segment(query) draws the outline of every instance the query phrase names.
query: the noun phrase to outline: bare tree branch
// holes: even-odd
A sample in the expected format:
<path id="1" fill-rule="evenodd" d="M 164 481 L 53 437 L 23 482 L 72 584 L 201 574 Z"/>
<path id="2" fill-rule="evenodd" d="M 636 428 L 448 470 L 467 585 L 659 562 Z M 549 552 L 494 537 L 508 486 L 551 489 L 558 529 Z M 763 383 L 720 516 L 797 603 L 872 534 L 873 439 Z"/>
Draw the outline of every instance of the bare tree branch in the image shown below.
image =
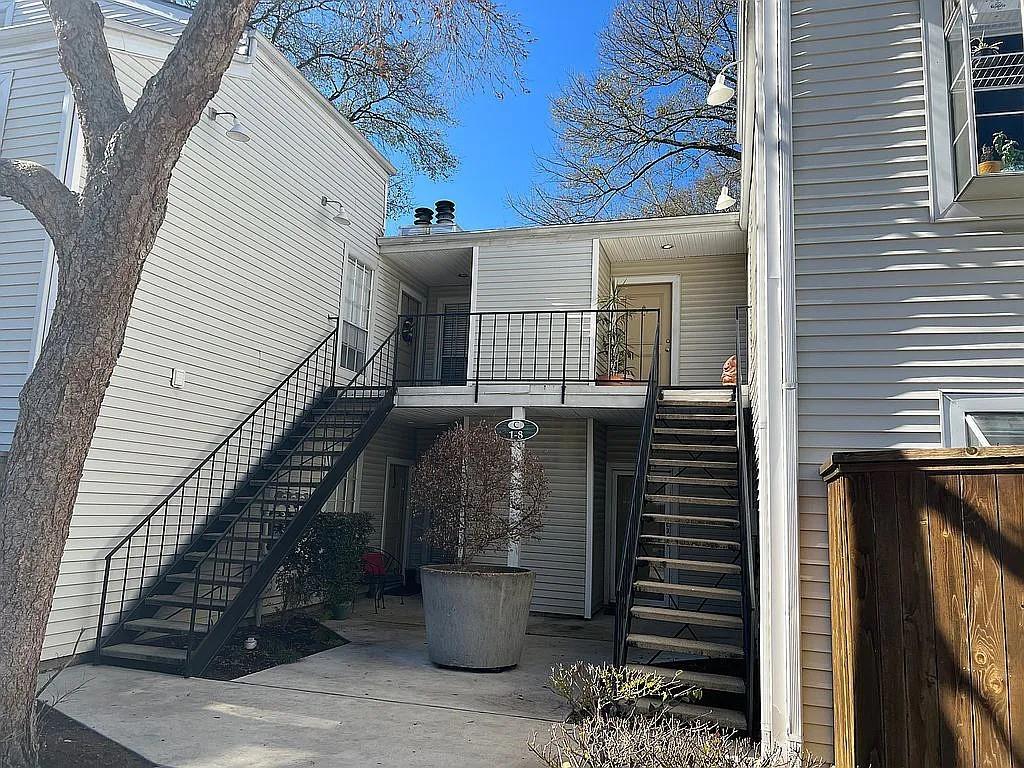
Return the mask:
<path id="1" fill-rule="evenodd" d="M 0 159 L 0 195 L 9 197 L 33 214 L 55 241 L 67 236 L 77 226 L 80 219 L 79 196 L 70 190 L 44 166 L 30 161 L 11 159 Z"/>
<path id="2" fill-rule="evenodd" d="M 103 16 L 97 4 L 88 0 L 44 0 L 57 36 L 59 62 L 71 85 L 85 140 L 86 159 L 93 166 L 102 161 L 111 137 L 128 115 L 123 96 L 115 74 L 103 30 Z"/>

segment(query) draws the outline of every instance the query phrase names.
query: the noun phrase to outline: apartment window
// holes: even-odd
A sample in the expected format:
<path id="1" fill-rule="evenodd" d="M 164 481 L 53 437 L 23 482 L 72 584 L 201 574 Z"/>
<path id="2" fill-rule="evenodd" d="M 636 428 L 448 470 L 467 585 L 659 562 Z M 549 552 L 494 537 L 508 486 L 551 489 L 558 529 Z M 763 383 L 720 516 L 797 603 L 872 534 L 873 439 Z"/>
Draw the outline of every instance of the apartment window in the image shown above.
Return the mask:
<path id="1" fill-rule="evenodd" d="M 943 438 L 945 447 L 983 447 L 1003 445 L 1024 445 L 1024 393 L 942 393 Z"/>
<path id="2" fill-rule="evenodd" d="M 344 267 L 339 350 L 339 363 L 345 368 L 352 371 L 358 371 L 364 364 L 366 360 L 369 332 L 373 269 L 359 262 L 354 256 L 348 256 Z"/>
<path id="3" fill-rule="evenodd" d="M 14 0 L 0 0 L 0 27 L 4 26 L 8 26 L 13 23 L 14 7 Z"/>
<path id="4" fill-rule="evenodd" d="M 948 119 L 954 198 L 963 201 L 1019 199 L 1024 196 L 1024 34 L 1024 0 L 941 0 L 948 92 Z"/>

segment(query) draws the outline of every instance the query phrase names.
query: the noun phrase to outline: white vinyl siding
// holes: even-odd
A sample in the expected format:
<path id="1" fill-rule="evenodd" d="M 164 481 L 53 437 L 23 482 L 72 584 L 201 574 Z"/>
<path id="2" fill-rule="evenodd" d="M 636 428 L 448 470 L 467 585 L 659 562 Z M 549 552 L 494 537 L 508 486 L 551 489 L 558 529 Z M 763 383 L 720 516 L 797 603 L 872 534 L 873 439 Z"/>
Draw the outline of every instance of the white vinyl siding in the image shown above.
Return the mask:
<path id="1" fill-rule="evenodd" d="M 386 491 L 386 467 L 388 458 L 412 461 L 416 460 L 416 434 L 415 429 L 396 423 L 394 417 L 384 424 L 366 447 L 360 459 L 361 472 L 358 509 L 362 512 L 369 514 L 373 527 L 369 545 L 376 547 L 381 546 L 381 539 Z M 413 541 L 410 548 L 414 549 L 419 545 Z"/>
<path id="2" fill-rule="evenodd" d="M 0 0 L 0 27 L 11 25 L 13 23 L 15 7 L 14 4 L 14 0 Z"/>
<path id="3" fill-rule="evenodd" d="M 51 245 L 44 229 L 26 209 L 4 197 L 0 202 L 0 452 L 8 450 L 18 415 L 18 394 L 32 367 L 41 329 L 39 320 L 50 261 Z M 64 106 L 67 83 L 59 67 L 54 48 L 24 55 L 5 55 L 0 49 L 0 156 L 35 161 L 58 174 L 62 173 L 67 131 Z"/>
<path id="4" fill-rule="evenodd" d="M 238 112 L 253 137 L 246 145 L 225 138 L 222 127 L 204 119 L 192 132 L 173 177 L 166 220 L 144 270 L 129 321 L 124 347 L 108 390 L 86 463 L 54 598 L 44 652 L 47 658 L 70 653 L 81 630 L 86 629 L 80 652 L 91 648 L 105 553 L 139 520 L 327 335 L 339 308 L 342 255 L 347 248 L 376 263 L 376 237 L 383 215 L 385 170 L 346 134 L 320 105 L 312 103 L 275 64 L 256 58 L 249 77 L 227 76 L 212 104 Z M 114 51 L 114 63 L 129 100 L 134 99 L 159 62 Z M 344 189 L 353 226 L 341 228 L 322 213 L 320 195 Z M 189 384 L 182 390 L 168 386 L 171 367 L 185 368 Z"/>
<path id="5" fill-rule="evenodd" d="M 826 493 L 817 468 L 835 450 L 940 447 L 939 389 L 992 390 L 1019 388 L 1024 364 L 1024 244 L 1018 223 L 931 221 L 921 18 L 918 0 L 851 4 L 837 0 L 826 0 L 792 15 L 793 145 L 796 258 L 796 334 L 799 393 L 799 495 L 803 733 L 807 746 L 828 756 L 832 745 L 832 712 Z"/>
<path id="6" fill-rule="evenodd" d="M 676 343 L 678 351 L 679 386 L 704 387 L 720 385 L 723 363 L 735 352 L 735 307 L 747 303 L 746 290 L 747 286 L 746 261 L 744 254 L 722 256 L 693 256 L 682 259 L 616 263 L 612 265 L 612 275 L 617 278 L 651 275 L 678 275 L 680 279 L 680 304 L 674 307 Z"/>
<path id="7" fill-rule="evenodd" d="M 606 564 L 605 558 L 606 550 L 607 521 L 606 514 L 608 486 L 607 467 L 608 430 L 605 424 L 593 419 L 593 526 L 591 542 L 592 554 L 591 570 L 593 583 L 592 590 L 591 608 L 594 615 L 604 605 L 606 588 L 605 578 Z"/>

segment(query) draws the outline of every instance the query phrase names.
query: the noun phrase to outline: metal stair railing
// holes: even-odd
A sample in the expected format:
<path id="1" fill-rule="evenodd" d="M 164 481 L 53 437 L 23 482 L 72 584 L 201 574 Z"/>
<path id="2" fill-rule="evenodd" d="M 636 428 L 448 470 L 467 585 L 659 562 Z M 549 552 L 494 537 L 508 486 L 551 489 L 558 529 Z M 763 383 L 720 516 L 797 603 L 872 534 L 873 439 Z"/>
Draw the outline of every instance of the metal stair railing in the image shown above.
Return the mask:
<path id="1" fill-rule="evenodd" d="M 278 464 L 279 469 L 246 497 L 237 519 L 224 530 L 195 565 L 189 630 L 186 636 L 185 674 L 204 669 L 269 583 L 275 572 L 317 513 L 323 507 L 393 407 L 396 388 L 394 375 L 398 328 L 389 335 L 347 385 L 312 424 Z M 341 442 L 345 446 L 329 466 L 322 461 Z M 346 417 L 340 432 L 333 431 L 338 415 Z M 267 504 L 280 514 L 265 520 Z M 246 564 L 244 560 L 255 552 L 255 561 Z M 199 589 L 203 580 L 210 586 L 204 592 Z M 258 514 L 254 519 L 247 514 L 255 508 Z M 275 479 L 282 473 L 290 476 L 284 480 Z M 198 619 L 199 612 L 205 613 L 205 621 Z M 245 532 L 235 529 L 240 524 L 246 527 Z M 229 591 L 239 587 L 235 595 Z M 296 508 L 294 516 L 287 513 Z"/>
<path id="2" fill-rule="evenodd" d="M 613 661 L 618 666 L 625 665 L 627 654 L 627 640 L 630 630 L 637 557 L 639 553 L 639 536 L 641 530 L 648 470 L 653 439 L 653 429 L 660 391 L 659 374 L 660 321 L 654 333 L 641 434 L 629 512 L 625 530 L 624 551 L 619 571 L 616 593 L 616 609 L 613 648 Z"/>
<path id="3" fill-rule="evenodd" d="M 160 576 L 178 565 L 197 535 L 201 535 L 216 518 L 220 508 L 250 482 L 250 470 L 278 446 L 300 420 L 336 386 L 338 318 L 332 317 L 335 327 L 195 468 L 126 535 L 106 554 L 97 628 L 97 653 L 101 650 L 106 628 L 120 628 L 126 615 L 159 583 Z"/>
<path id="4" fill-rule="evenodd" d="M 749 410 L 743 406 L 743 388 L 747 384 L 748 358 L 746 327 L 750 306 L 736 306 L 736 381 L 734 387 L 738 471 L 739 513 L 741 544 L 741 609 L 743 616 L 743 640 L 746 686 L 746 706 L 745 713 L 748 735 L 755 739 L 760 730 L 759 726 L 758 599 L 757 558 L 754 541 L 756 521 L 756 509 L 752 462 L 749 455 Z"/>

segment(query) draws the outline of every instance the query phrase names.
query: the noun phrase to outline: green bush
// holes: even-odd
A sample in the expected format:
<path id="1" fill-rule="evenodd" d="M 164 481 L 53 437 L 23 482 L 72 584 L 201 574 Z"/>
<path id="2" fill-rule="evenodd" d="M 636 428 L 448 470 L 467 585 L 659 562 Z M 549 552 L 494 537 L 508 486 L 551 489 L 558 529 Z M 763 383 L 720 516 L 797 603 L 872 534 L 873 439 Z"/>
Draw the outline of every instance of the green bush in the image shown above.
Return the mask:
<path id="1" fill-rule="evenodd" d="M 359 512 L 344 514 L 322 511 L 314 519 L 295 547 L 285 559 L 275 576 L 275 581 L 284 598 L 286 610 L 321 601 L 332 606 L 352 601 L 358 591 L 362 576 L 362 555 L 365 551 L 372 528 L 368 514 Z"/>

